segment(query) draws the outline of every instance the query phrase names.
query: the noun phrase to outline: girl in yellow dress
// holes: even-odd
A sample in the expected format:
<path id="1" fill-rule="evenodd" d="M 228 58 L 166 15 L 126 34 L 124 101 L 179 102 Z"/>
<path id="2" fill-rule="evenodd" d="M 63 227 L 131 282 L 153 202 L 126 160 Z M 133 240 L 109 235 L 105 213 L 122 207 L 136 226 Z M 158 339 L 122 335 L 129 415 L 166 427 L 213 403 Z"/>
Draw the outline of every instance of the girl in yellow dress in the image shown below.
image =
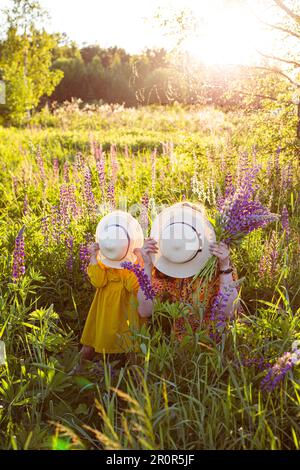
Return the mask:
<path id="1" fill-rule="evenodd" d="M 137 330 L 152 314 L 153 304 L 152 300 L 147 299 L 134 273 L 121 268 L 121 263 L 125 261 L 135 262 L 138 260 L 143 262 L 145 272 L 151 280 L 152 264 L 150 254 L 156 252 L 157 248 L 153 240 L 144 241 L 141 227 L 131 215 L 121 211 L 115 211 L 102 219 L 97 229 L 96 236 L 97 242 L 92 244 L 89 248 L 90 254 L 90 263 L 87 269 L 87 273 L 91 283 L 96 289 L 95 295 L 89 311 L 81 338 L 82 349 L 80 355 L 82 359 L 91 359 L 95 353 L 116 354 L 131 352 L 137 350 L 132 340 L 132 330 Z"/>

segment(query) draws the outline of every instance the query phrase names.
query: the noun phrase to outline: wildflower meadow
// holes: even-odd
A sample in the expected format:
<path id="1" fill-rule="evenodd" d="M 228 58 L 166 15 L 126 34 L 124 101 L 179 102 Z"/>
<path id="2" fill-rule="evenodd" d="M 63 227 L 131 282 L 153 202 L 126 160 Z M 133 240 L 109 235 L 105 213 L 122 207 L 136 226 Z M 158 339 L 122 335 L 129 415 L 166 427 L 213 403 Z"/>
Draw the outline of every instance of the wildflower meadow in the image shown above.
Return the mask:
<path id="1" fill-rule="evenodd" d="M 247 114 L 238 111 L 225 113 L 211 106 L 157 105 L 134 108 L 112 105 L 86 106 L 74 100 L 51 113 L 47 107 L 34 114 L 25 127 L 0 127 L 0 208 L 0 448 L 21 450 L 156 449 L 295 450 L 300 448 L 300 231 L 300 212 L 299 147 L 294 138 L 295 115 L 285 110 L 259 110 Z M 161 208 L 183 200 L 203 203 L 211 221 L 222 219 L 231 248 L 231 259 L 238 273 L 242 314 L 229 322 L 222 314 L 227 293 L 215 301 L 211 315 L 213 332 L 201 327 L 195 332 L 188 328 L 180 342 L 174 334 L 174 320 L 187 317 L 190 305 L 155 301 L 154 315 L 135 335 L 139 348 L 134 360 L 118 366 L 104 359 L 104 373 L 99 373 L 98 362 L 90 361 L 82 374 L 69 374 L 78 359 L 79 340 L 94 292 L 86 274 L 89 257 L 87 247 L 95 238 L 96 225 L 112 209 L 129 210 L 141 223 L 146 237 L 149 233 L 152 221 Z M 150 299 L 155 295 L 138 267 L 126 266 L 135 270 Z M 228 206 L 242 233 L 238 241 L 228 220 Z M 194 308 L 200 317 L 204 305 Z"/>

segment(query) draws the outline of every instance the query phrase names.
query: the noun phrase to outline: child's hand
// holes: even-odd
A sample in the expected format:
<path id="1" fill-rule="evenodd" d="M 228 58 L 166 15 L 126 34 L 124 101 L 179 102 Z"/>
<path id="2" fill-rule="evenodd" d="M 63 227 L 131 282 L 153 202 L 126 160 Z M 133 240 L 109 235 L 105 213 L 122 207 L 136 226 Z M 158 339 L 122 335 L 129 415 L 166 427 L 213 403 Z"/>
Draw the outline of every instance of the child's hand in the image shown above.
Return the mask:
<path id="1" fill-rule="evenodd" d="M 146 239 L 142 248 L 138 248 L 134 250 L 134 253 L 137 257 L 139 265 L 143 265 L 148 267 L 152 267 L 152 260 L 150 254 L 153 253 L 157 253 L 158 249 L 156 240 L 152 239 L 153 238 L 150 238 Z"/>
<path id="2" fill-rule="evenodd" d="M 91 256 L 92 257 L 96 257 L 97 254 L 100 248 L 98 243 L 93 243 L 88 246 L 88 251 Z"/>
<path id="3" fill-rule="evenodd" d="M 213 243 L 210 247 L 210 252 L 217 257 L 219 261 L 219 265 L 221 269 L 225 269 L 229 268 L 230 264 L 230 258 L 229 256 L 230 254 L 228 246 L 223 242 L 219 242 L 221 243 Z"/>

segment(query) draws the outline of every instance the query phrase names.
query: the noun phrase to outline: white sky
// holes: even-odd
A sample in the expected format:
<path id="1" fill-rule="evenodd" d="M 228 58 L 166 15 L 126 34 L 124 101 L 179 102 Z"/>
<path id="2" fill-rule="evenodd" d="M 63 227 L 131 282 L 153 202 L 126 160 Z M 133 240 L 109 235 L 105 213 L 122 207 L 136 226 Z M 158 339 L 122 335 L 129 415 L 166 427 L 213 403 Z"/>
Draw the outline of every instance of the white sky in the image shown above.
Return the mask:
<path id="1" fill-rule="evenodd" d="M 202 21 L 201 26 L 201 35 L 196 38 L 191 37 L 187 47 L 194 55 L 208 63 L 246 63 L 252 60 L 254 49 L 262 44 L 267 45 L 270 40 L 270 33 L 266 34 L 245 8 L 246 0 L 79 0 L 40 0 L 41 5 L 50 13 L 51 20 L 46 29 L 50 32 L 65 32 L 70 39 L 76 41 L 80 46 L 84 43 L 91 44 L 99 44 L 103 47 L 116 46 L 122 47 L 130 53 L 140 52 L 146 47 L 161 47 L 170 48 L 175 41 L 165 35 L 153 18 L 159 6 L 167 16 L 172 11 L 185 7 L 191 8 Z M 10 0 L 0 0 L 2 6 Z"/>

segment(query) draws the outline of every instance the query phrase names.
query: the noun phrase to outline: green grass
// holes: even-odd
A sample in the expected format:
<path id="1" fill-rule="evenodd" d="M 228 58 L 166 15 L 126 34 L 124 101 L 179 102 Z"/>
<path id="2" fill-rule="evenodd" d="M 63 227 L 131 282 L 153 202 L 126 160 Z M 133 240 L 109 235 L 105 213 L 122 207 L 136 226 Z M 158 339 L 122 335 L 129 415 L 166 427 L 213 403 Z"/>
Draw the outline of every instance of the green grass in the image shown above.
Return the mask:
<path id="1" fill-rule="evenodd" d="M 294 367 L 279 386 L 270 394 L 261 391 L 260 382 L 267 372 L 255 366 L 243 366 L 244 357 L 260 358 L 272 362 L 291 348 L 293 341 L 300 339 L 299 186 L 298 144 L 293 137 L 294 118 L 264 111 L 253 114 L 225 114 L 212 108 L 155 107 L 132 109 L 103 107 L 83 110 L 74 102 L 53 115 L 46 110 L 35 116 L 27 129 L 0 128 L 0 234 L 0 339 L 6 344 L 7 364 L 0 366 L 0 449 L 300 449 L 300 395 L 299 366 Z M 285 204 L 289 212 L 291 233 L 288 242 L 279 221 L 250 235 L 231 256 L 242 281 L 241 298 L 245 313 L 243 317 L 229 326 L 219 343 L 215 344 L 203 327 L 196 334 L 188 333 L 180 344 L 174 336 L 172 326 L 175 318 L 186 314 L 186 306 L 156 302 L 154 315 L 148 326 L 135 333 L 140 349 L 135 362 L 112 370 L 110 363 L 105 363 L 105 374 L 99 374 L 89 363 L 84 374 L 77 376 L 67 375 L 77 361 L 79 339 L 94 291 L 81 272 L 79 252 L 88 234 L 93 235 L 101 214 L 108 210 L 99 182 L 91 142 L 101 143 L 106 154 L 106 189 L 111 176 L 110 145 L 117 144 L 118 174 L 115 188 L 117 203 L 131 208 L 147 193 L 154 208 L 179 201 L 183 198 L 204 203 L 210 216 L 214 214 L 217 197 L 223 194 L 226 174 L 231 173 L 235 183 L 245 161 L 243 154 L 247 150 L 249 164 L 261 163 L 258 195 L 275 212 L 280 214 Z M 60 204 L 60 188 L 64 181 L 64 162 L 70 164 L 69 183 L 74 185 L 77 203 L 82 212 L 81 216 L 70 215 L 70 224 L 56 226 L 51 219 L 51 207 Z M 19 282 L 13 283 L 11 277 L 15 238 L 23 225 L 25 229 L 26 272 Z M 92 173 L 92 185 L 99 212 L 94 216 L 85 202 L 84 176 L 82 170 L 75 172 L 73 165 L 80 152 Z M 273 234 L 278 255 L 276 265 L 262 277 L 259 263 Z M 65 242 L 73 236 L 72 271 L 67 268 L 69 253 Z M 292 178 L 287 189 L 283 182 L 290 161 Z M 44 165 L 45 179 L 36 160 L 39 147 Z M 59 178 L 53 172 L 53 159 L 58 157 L 60 168 Z M 174 154 L 164 151 L 162 143 L 174 143 Z M 280 144 L 282 149 L 277 164 L 275 151 Z M 155 147 L 158 151 L 154 169 L 152 152 Z M 24 197 L 28 198 L 28 209 L 24 215 Z M 48 222 L 48 233 L 44 231 L 45 217 Z"/>

